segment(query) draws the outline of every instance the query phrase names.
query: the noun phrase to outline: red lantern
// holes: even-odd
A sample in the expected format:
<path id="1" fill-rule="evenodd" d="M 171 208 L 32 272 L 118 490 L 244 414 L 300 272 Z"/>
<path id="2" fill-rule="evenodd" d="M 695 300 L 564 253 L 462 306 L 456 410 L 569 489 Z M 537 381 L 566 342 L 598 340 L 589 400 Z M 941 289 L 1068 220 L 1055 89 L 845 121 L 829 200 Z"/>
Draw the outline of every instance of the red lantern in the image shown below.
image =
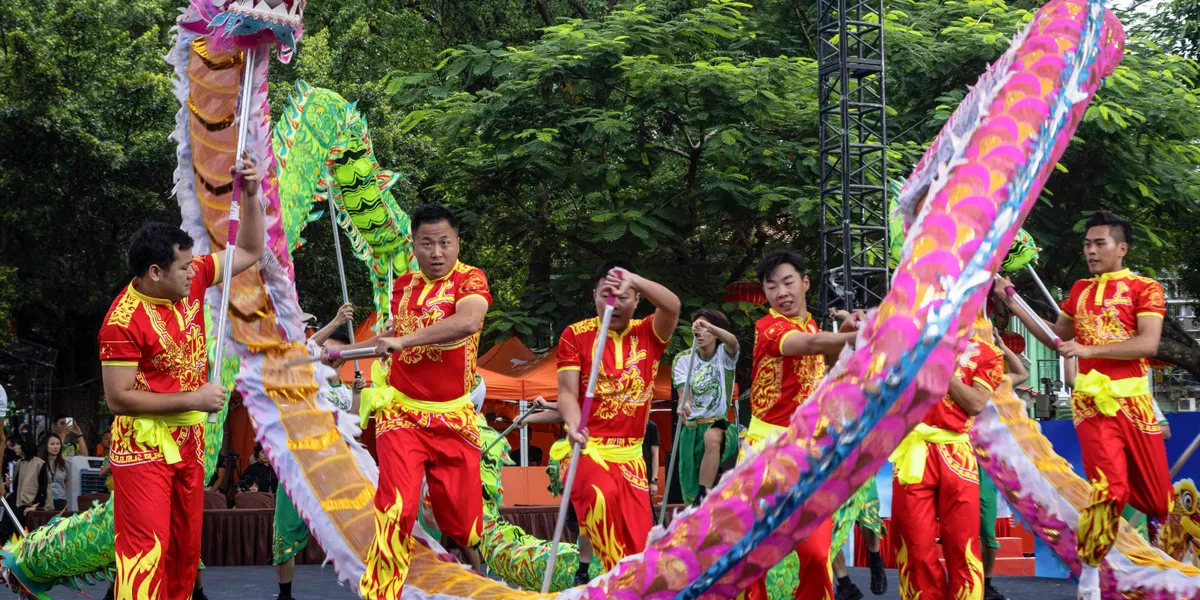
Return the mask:
<path id="1" fill-rule="evenodd" d="M 740 281 L 725 286 L 726 293 L 722 296 L 725 303 L 736 303 L 745 302 L 756 305 L 761 305 L 766 304 L 767 300 L 760 283 L 752 281 Z"/>
<path id="2" fill-rule="evenodd" d="M 1003 333 L 1001 337 L 1006 347 L 1016 354 L 1021 354 L 1026 348 L 1026 342 L 1023 336 L 1012 331 Z"/>

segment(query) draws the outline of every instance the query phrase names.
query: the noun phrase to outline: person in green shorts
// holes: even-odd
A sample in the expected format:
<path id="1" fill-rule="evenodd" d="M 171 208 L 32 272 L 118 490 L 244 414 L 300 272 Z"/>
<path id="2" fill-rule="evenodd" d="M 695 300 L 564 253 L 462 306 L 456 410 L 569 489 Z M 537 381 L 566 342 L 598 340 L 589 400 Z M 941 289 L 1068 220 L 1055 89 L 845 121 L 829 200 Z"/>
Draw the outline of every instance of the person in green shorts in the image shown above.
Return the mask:
<path id="1" fill-rule="evenodd" d="M 275 495 L 274 530 L 272 548 L 272 561 L 276 568 L 279 591 L 278 600 L 292 600 L 291 585 L 295 568 L 295 556 L 307 546 L 310 531 L 281 485 Z M 336 409 L 335 418 L 340 419 L 345 418 L 357 420 L 359 394 L 366 385 L 361 375 L 355 378 L 352 391 L 344 385 L 337 375 L 344 361 L 339 361 L 330 365 L 333 369 L 333 374 L 328 380 L 330 387 L 324 398 Z M 342 327 L 352 314 L 352 307 L 347 303 L 340 309 L 337 317 L 308 340 L 308 347 L 313 356 L 320 356 L 323 348 L 332 349 L 349 344 L 348 335 Z"/>
<path id="2" fill-rule="evenodd" d="M 692 324 L 694 346 L 677 354 L 673 362 L 673 385 L 679 391 L 679 413 L 685 421 L 680 434 L 678 467 L 682 497 L 685 503 L 700 503 L 715 482 L 720 463 L 737 452 L 736 437 L 731 444 L 727 439 L 732 430 L 725 418 L 733 390 L 736 366 L 740 349 L 739 340 L 728 330 L 732 327 L 727 316 L 718 310 L 702 309 L 694 314 Z M 684 388 L 691 372 L 690 398 L 684 398 Z"/>
<path id="3" fill-rule="evenodd" d="M 981 556 L 984 572 L 984 600 L 1005 600 L 1005 596 L 992 585 L 992 577 L 1000 543 L 996 537 L 996 523 L 998 511 L 997 488 L 986 472 L 980 467 L 979 472 L 979 485 L 981 518 L 980 522 Z M 993 336 L 996 347 L 1002 351 L 1007 375 L 1013 389 L 1028 380 L 1029 374 L 1019 356 L 1006 346 L 998 331 L 993 328 Z"/>
<path id="4" fill-rule="evenodd" d="M 887 578 L 881 551 L 881 540 L 885 530 L 879 514 L 879 501 L 876 480 L 872 477 L 834 514 L 834 530 L 831 547 L 831 566 L 836 585 L 834 600 L 861 600 L 864 596 L 860 589 L 851 581 L 842 549 L 849 537 L 856 523 L 859 527 L 868 550 L 868 564 L 870 571 L 870 589 L 875 596 L 887 593 Z"/>

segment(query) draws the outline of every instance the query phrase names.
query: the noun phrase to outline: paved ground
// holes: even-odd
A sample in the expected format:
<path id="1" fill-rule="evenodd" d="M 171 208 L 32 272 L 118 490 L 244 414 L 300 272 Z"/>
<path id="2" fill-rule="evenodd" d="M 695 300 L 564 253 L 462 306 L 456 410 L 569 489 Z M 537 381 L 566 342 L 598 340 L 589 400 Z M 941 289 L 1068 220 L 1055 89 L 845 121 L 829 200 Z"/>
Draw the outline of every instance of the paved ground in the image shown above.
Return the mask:
<path id="1" fill-rule="evenodd" d="M 210 600 L 271 600 L 277 595 L 274 569 L 270 567 L 213 567 L 204 572 L 204 590 Z M 292 595 L 298 600 L 347 600 L 358 597 L 349 586 L 338 586 L 332 567 L 300 566 L 296 569 Z M 1011 600 L 1074 600 L 1075 588 L 1072 581 L 1021 577 L 997 577 L 995 586 Z M 886 600 L 899 600 L 895 571 L 889 571 L 889 592 L 881 597 L 871 596 L 867 588 L 869 575 L 866 569 L 851 569 L 851 577 L 867 594 L 866 599 L 879 598 Z M 79 600 L 80 596 L 71 590 L 59 589 L 50 595 L 55 600 Z M 103 597 L 108 585 L 83 588 L 85 593 L 97 600 Z"/>

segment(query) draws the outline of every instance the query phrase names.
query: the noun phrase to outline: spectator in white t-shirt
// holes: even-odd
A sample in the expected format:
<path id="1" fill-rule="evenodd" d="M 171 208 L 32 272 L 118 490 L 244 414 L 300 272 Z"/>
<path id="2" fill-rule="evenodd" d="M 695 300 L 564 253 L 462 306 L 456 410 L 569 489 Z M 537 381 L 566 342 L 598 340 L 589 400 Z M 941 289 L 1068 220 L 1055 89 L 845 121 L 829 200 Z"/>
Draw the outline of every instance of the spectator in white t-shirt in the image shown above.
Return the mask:
<path id="1" fill-rule="evenodd" d="M 680 414 L 686 419 L 679 440 L 679 465 L 681 492 L 685 503 L 700 502 L 715 483 L 718 467 L 725 452 L 736 452 L 736 444 L 724 443 L 729 426 L 726 416 L 733 392 L 736 367 L 740 349 L 739 340 L 730 332 L 731 326 L 728 317 L 720 311 L 703 309 L 695 312 L 692 325 L 694 340 L 693 347 L 678 354 L 673 362 L 673 385 L 678 390 Z M 686 387 L 691 372 L 691 385 Z"/>

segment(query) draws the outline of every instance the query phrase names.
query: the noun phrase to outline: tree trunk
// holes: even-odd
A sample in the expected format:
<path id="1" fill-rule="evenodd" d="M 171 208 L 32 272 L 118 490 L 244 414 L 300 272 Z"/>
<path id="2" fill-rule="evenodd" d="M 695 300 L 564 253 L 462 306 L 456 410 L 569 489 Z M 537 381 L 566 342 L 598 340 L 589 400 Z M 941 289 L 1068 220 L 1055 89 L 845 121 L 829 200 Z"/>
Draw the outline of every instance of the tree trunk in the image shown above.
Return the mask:
<path id="1" fill-rule="evenodd" d="M 535 6 L 546 27 L 554 26 L 555 22 L 550 12 L 547 3 L 544 1 L 540 0 L 535 2 Z"/>
<path id="2" fill-rule="evenodd" d="M 590 13 L 580 0 L 571 0 L 570 3 L 576 15 L 582 19 L 590 19 Z"/>
<path id="3" fill-rule="evenodd" d="M 1164 319 L 1164 324 L 1156 359 L 1166 362 L 1188 371 L 1193 379 L 1200 380 L 1200 345 L 1184 331 L 1178 320 L 1169 316 Z"/>

